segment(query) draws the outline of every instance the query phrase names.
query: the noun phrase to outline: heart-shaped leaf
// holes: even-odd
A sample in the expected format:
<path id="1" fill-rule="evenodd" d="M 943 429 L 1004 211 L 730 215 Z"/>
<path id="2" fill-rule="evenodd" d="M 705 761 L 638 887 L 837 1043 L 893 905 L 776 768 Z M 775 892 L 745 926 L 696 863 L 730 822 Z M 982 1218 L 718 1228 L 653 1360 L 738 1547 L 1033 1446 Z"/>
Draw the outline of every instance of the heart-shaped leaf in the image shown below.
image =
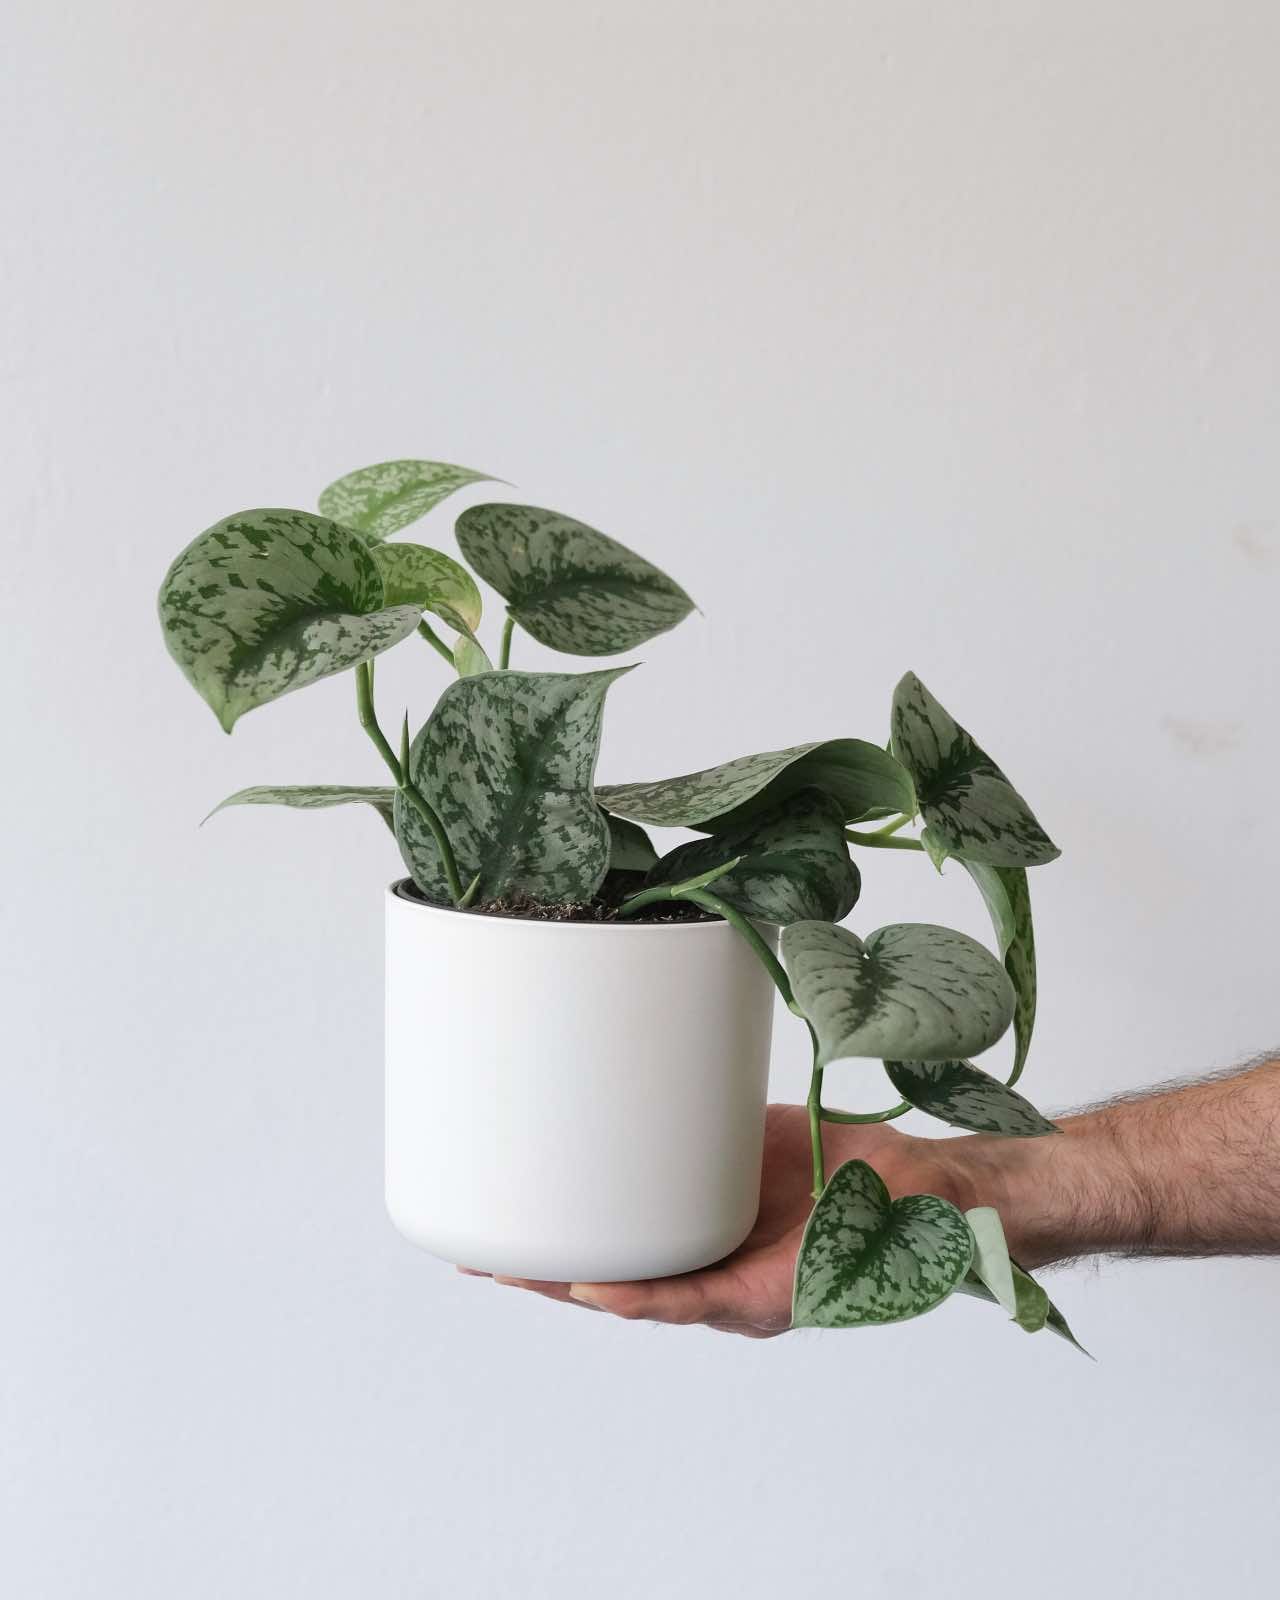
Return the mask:
<path id="1" fill-rule="evenodd" d="M 393 805 L 395 791 L 392 787 L 320 785 L 296 786 L 256 786 L 243 789 L 225 798 L 207 815 L 206 820 L 228 807 L 244 805 L 278 805 L 300 809 L 320 809 L 351 804 L 366 804 L 372 806 L 394 832 Z"/>
<path id="2" fill-rule="evenodd" d="M 817 921 L 804 921 L 785 929 L 780 943 L 797 1002 L 818 1039 L 818 1066 L 849 1057 L 932 1060 L 977 1054 L 995 1042 L 1010 1024 L 1014 1008 L 1013 987 L 1001 966 L 981 944 L 958 931 L 927 924 L 893 924 L 876 931 L 864 942 L 850 931 Z"/>
<path id="3" fill-rule="evenodd" d="M 972 1131 L 1023 1137 L 1045 1135 L 1058 1130 L 1018 1092 L 963 1059 L 938 1060 L 886 1060 L 883 1064 L 894 1087 L 909 1104 L 951 1125 Z"/>
<path id="4" fill-rule="evenodd" d="M 874 807 L 912 815 L 916 805 L 910 775 L 894 758 L 876 746 L 858 739 L 834 739 L 738 758 L 712 768 L 664 780 L 602 787 L 598 793 L 605 808 L 649 825 L 697 828 L 709 832 L 721 832 L 805 789 L 814 787 L 831 796 L 840 808 L 844 821 L 863 816 Z"/>
<path id="5" fill-rule="evenodd" d="M 385 606 L 410 604 L 439 616 L 451 627 L 465 633 L 473 633 L 480 623 L 482 604 L 479 590 L 467 570 L 443 552 L 412 543 L 402 542 L 370 546 L 371 554 L 383 578 Z"/>
<path id="6" fill-rule="evenodd" d="M 172 564 L 159 592 L 159 612 L 168 650 L 228 733 L 243 713 L 328 675 L 351 668 L 399 642 L 415 629 L 421 612 L 414 606 L 383 607 L 383 581 L 367 547 L 354 532 L 321 516 L 290 509 L 256 509 L 228 517 L 197 537 Z"/>
<path id="7" fill-rule="evenodd" d="M 1000 867 L 1023 867 L 1049 862 L 1061 854 L 998 766 L 952 718 L 914 673 L 907 673 L 894 693 L 892 716 L 892 752 L 912 774 L 935 862 L 939 852 Z"/>
<path id="8" fill-rule="evenodd" d="M 1013 1027 L 1015 1048 L 1013 1068 L 1008 1083 L 1017 1083 L 1025 1065 L 1033 1032 L 1037 1005 L 1037 971 L 1029 885 L 1025 869 L 993 867 L 982 863 L 961 861 L 979 888 L 990 912 L 1006 970 L 1013 984 L 1017 1001 Z"/>
<path id="9" fill-rule="evenodd" d="M 571 518 L 538 507 L 492 503 L 469 508 L 456 521 L 456 538 L 467 561 L 508 601 L 508 612 L 535 640 L 564 653 L 591 656 L 617 654 L 673 627 L 693 610 L 693 602 L 673 580 L 622 544 Z"/>
<path id="10" fill-rule="evenodd" d="M 793 1327 L 838 1328 L 892 1323 L 920 1315 L 940 1304 L 962 1280 L 971 1263 L 975 1241 L 963 1214 L 951 1202 L 932 1195 L 913 1195 L 893 1201 L 878 1174 L 864 1161 L 850 1161 L 839 1167 L 825 1187 L 806 1225 L 796 1264 L 792 1319 Z"/>
<path id="11" fill-rule="evenodd" d="M 847 915 L 857 901 L 860 885 L 858 869 L 850 859 L 844 835 L 842 808 L 829 795 L 808 789 L 717 834 L 679 846 L 649 871 L 650 885 L 675 883 L 738 856 L 740 865 L 717 882 L 715 895 L 747 916 L 783 925 L 806 919 L 836 921 Z"/>
<path id="12" fill-rule="evenodd" d="M 995 1208 L 981 1207 L 966 1211 L 965 1217 L 974 1235 L 975 1247 L 972 1267 L 956 1287 L 958 1291 L 1002 1306 L 1014 1322 L 1026 1332 L 1037 1332 L 1047 1327 L 1088 1357 L 1089 1353 L 1077 1340 L 1062 1314 L 1053 1304 L 1043 1287 L 1010 1257 L 1002 1225 Z"/>
<path id="13" fill-rule="evenodd" d="M 619 817 L 606 815 L 610 838 L 609 870 L 614 871 L 640 873 L 646 873 L 654 866 L 658 859 L 656 851 L 644 830 L 635 824 Z"/>
<path id="14" fill-rule="evenodd" d="M 381 541 L 421 517 L 455 491 L 473 482 L 496 481 L 491 475 L 446 463 L 416 460 L 396 460 L 359 469 L 331 483 L 318 498 L 321 513 L 362 533 L 370 541 Z"/>
<path id="15" fill-rule="evenodd" d="M 591 901 L 609 864 L 610 831 L 592 791 L 604 698 L 609 686 L 630 667 L 577 675 L 497 672 L 459 679 L 449 686 L 412 744 L 409 767 L 413 782 L 436 810 L 452 846 L 463 883 L 479 878 L 474 900 L 479 904 L 506 895 L 523 895 L 547 904 Z M 437 904 L 450 904 L 448 887 L 431 834 L 416 810 L 398 792 L 395 803 L 396 832 L 406 864 L 423 895 Z"/>

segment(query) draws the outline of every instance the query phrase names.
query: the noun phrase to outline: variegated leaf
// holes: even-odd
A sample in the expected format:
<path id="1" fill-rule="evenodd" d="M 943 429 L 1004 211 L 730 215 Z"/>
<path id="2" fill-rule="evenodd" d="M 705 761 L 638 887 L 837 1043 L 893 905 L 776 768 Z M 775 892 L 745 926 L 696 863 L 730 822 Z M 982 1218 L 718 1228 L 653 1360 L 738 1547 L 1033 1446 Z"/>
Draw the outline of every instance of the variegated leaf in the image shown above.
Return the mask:
<path id="1" fill-rule="evenodd" d="M 206 820 L 228 807 L 244 805 L 279 805 L 299 809 L 320 809 L 351 804 L 367 804 L 376 810 L 388 827 L 394 832 L 393 805 L 395 791 L 392 787 L 320 785 L 295 786 L 256 786 L 240 790 L 224 799 L 207 815 Z"/>
<path id="2" fill-rule="evenodd" d="M 1013 984 L 1017 1001 L 1013 1027 L 1015 1046 L 1013 1068 L 1008 1081 L 1015 1084 L 1025 1065 L 1034 1028 L 1037 1004 L 1037 969 L 1029 885 L 1025 868 L 994 867 L 981 863 L 961 861 L 982 894 L 992 919 L 1005 968 Z"/>
<path id="3" fill-rule="evenodd" d="M 835 799 L 845 821 L 862 817 L 873 808 L 913 814 L 916 805 L 909 773 L 890 755 L 864 740 L 834 739 L 738 758 L 712 768 L 664 780 L 601 787 L 599 793 L 602 805 L 647 825 L 697 828 L 702 831 L 721 832 L 807 788 L 817 788 Z"/>
<path id="4" fill-rule="evenodd" d="M 931 1060 L 976 1054 L 997 1041 L 1013 1017 L 1014 997 L 1011 982 L 993 955 L 976 941 L 957 931 L 928 924 L 893 924 L 876 931 L 864 942 L 851 932 L 816 920 L 795 923 L 782 933 L 782 952 L 798 1004 L 818 1039 L 818 1066 L 849 1057 Z"/>
<path id="5" fill-rule="evenodd" d="M 454 665 L 460 677 L 471 677 L 494 670 L 493 665 L 483 648 L 472 635 L 464 634 L 457 640 L 453 651 Z"/>
<path id="6" fill-rule="evenodd" d="M 399 642 L 415 629 L 420 613 L 416 606 L 383 606 L 383 581 L 367 547 L 353 531 L 323 517 L 291 509 L 254 509 L 226 518 L 196 538 L 173 563 L 160 589 L 159 612 L 168 650 L 227 731 L 247 711 L 326 676 L 350 668 Z"/>
<path id="7" fill-rule="evenodd" d="M 886 1060 L 884 1064 L 889 1078 L 899 1094 L 913 1106 L 953 1126 L 972 1131 L 1022 1137 L 1043 1135 L 1058 1131 L 1034 1106 L 1015 1090 L 965 1060 L 950 1059 L 944 1060 Z"/>
<path id="8" fill-rule="evenodd" d="M 493 503 L 470 508 L 458 518 L 455 535 L 466 559 L 507 601 L 509 614 L 534 638 L 553 649 L 574 655 L 597 656 L 623 652 L 676 625 L 693 609 L 693 602 L 673 580 L 622 544 L 569 517 L 536 507 Z"/>
<path id="9" fill-rule="evenodd" d="M 782 925 L 805 919 L 840 920 L 854 907 L 860 888 L 859 871 L 850 858 L 844 835 L 842 807 L 827 794 L 808 789 L 717 834 L 679 846 L 649 871 L 648 884 L 673 884 L 737 856 L 741 863 L 715 884 L 715 895 L 747 916 Z"/>
<path id="10" fill-rule="evenodd" d="M 410 604 L 439 616 L 454 630 L 473 633 L 480 623 L 482 605 L 480 593 L 470 574 L 458 563 L 441 551 L 411 543 L 402 542 L 393 544 L 376 544 L 369 548 L 384 581 L 384 605 Z"/>
<path id="11" fill-rule="evenodd" d="M 994 1208 L 982 1207 L 966 1211 L 965 1216 L 974 1235 L 975 1248 L 972 1266 L 957 1286 L 957 1291 L 1001 1306 L 1018 1326 L 1029 1333 L 1048 1328 L 1088 1357 L 1089 1353 L 1076 1339 L 1066 1320 L 1040 1284 L 1010 1257 L 1002 1225 Z"/>
<path id="12" fill-rule="evenodd" d="M 610 837 L 609 869 L 613 871 L 646 873 L 657 861 L 657 854 L 650 839 L 642 828 L 623 818 L 607 814 L 606 818 Z"/>
<path id="13" fill-rule="evenodd" d="M 863 1161 L 850 1161 L 839 1167 L 828 1182 L 806 1225 L 796 1264 L 792 1317 L 793 1327 L 838 1328 L 892 1323 L 920 1315 L 940 1304 L 956 1287 L 970 1266 L 974 1247 L 973 1235 L 962 1213 L 949 1201 L 929 1194 L 893 1199 L 875 1170 Z"/>
<path id="14" fill-rule="evenodd" d="M 381 541 L 415 521 L 460 488 L 475 482 L 496 481 L 491 475 L 446 463 L 416 460 L 396 460 L 358 469 L 333 482 L 320 494 L 319 507 L 323 514 L 361 532 L 370 542 Z"/>
<path id="15" fill-rule="evenodd" d="M 592 789 L 604 699 L 610 684 L 629 667 L 578 675 L 497 672 L 459 679 L 448 687 L 410 749 L 410 774 L 443 822 L 464 884 L 479 875 L 476 904 L 516 893 L 546 903 L 590 901 L 599 887 L 609 863 L 610 832 Z M 406 863 L 423 895 L 436 903 L 449 904 L 448 888 L 430 832 L 416 810 L 398 792 L 395 803 L 396 832 Z"/>
<path id="16" fill-rule="evenodd" d="M 913 776 L 935 861 L 939 852 L 996 866 L 1024 867 L 1049 862 L 1061 854 L 1002 771 L 938 702 L 914 673 L 907 673 L 896 687 L 892 712 L 892 749 Z"/>

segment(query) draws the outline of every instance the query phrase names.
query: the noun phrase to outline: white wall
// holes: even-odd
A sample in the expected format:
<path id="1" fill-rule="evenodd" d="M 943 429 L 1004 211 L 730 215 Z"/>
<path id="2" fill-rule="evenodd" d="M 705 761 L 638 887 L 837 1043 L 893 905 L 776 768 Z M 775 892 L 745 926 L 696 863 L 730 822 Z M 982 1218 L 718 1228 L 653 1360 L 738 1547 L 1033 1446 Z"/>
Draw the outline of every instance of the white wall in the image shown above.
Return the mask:
<path id="1" fill-rule="evenodd" d="M 393 1234 L 380 1200 L 380 890 L 396 863 L 371 818 L 243 812 L 195 825 L 220 796 L 249 781 L 379 780 L 341 680 L 257 712 L 227 741 L 162 652 L 152 595 L 170 556 L 215 517 L 250 504 L 305 504 L 336 473 L 387 456 L 429 454 L 486 468 L 634 544 L 680 577 L 705 607 L 614 693 L 602 772 L 645 777 L 808 737 L 881 734 L 898 673 L 914 666 L 1009 767 L 1066 853 L 1035 879 L 1044 988 L 1030 1087 L 1055 1108 L 1276 1045 L 1277 720 L 1280 25 L 1270 5 L 585 4 L 19 2 L 4 24 L 0 427 L 5 441 L 6 1013 L 0 1141 L 0 1590 L 17 1598 L 684 1596 L 850 1590 L 869 1597 L 1261 1594 L 1274 1557 L 1277 1269 L 1267 1262 L 1110 1266 L 1060 1274 L 1054 1288 L 1099 1365 L 960 1303 L 905 1329 L 747 1343 L 708 1333 L 629 1326 L 457 1278 Z M 986 931 L 969 885 L 908 859 L 875 860 L 857 926 L 920 915 Z M 380 678 L 385 704 L 424 716 L 441 682 L 428 653 L 407 645 Z M 779 1024 L 777 1093 L 799 1091 L 802 1043 Z"/>

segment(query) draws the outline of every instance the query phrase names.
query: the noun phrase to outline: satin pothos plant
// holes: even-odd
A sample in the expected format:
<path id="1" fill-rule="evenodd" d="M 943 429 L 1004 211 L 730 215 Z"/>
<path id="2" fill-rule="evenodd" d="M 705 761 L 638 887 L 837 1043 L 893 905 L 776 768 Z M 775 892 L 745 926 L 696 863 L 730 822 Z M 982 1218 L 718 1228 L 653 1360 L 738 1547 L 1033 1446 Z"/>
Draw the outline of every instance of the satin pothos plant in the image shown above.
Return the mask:
<path id="1" fill-rule="evenodd" d="M 898 1321 L 927 1312 L 959 1290 L 999 1303 L 1022 1329 L 1071 1333 L 1041 1287 L 1009 1257 L 998 1216 L 990 1207 L 964 1212 L 937 1195 L 891 1198 L 872 1166 L 856 1159 L 825 1173 L 821 1124 L 888 1121 L 915 1107 L 954 1127 L 1011 1137 L 1051 1137 L 1056 1130 L 1015 1087 L 1026 1063 L 1036 1011 L 1036 972 L 1028 873 L 1059 853 L 1002 770 L 910 672 L 893 693 L 889 744 L 839 737 L 729 760 L 691 775 L 597 787 L 595 771 L 605 696 L 628 666 L 559 674 L 510 668 L 515 629 L 570 657 L 614 657 L 675 626 L 694 608 L 684 589 L 630 549 L 572 518 L 537 507 L 502 502 L 473 505 L 456 519 L 456 540 L 469 566 L 506 601 L 495 663 L 481 642 L 482 596 L 471 571 L 442 551 L 392 537 L 483 473 L 431 461 L 393 461 L 358 470 L 324 489 L 316 510 L 252 509 L 227 517 L 195 538 L 166 573 L 158 603 L 168 650 L 228 733 L 244 713 L 337 672 L 353 673 L 358 718 L 391 776 L 389 784 L 250 787 L 221 802 L 315 808 L 357 803 L 372 806 L 392 829 L 419 896 L 435 906 L 535 914 L 574 908 L 608 921 L 684 913 L 726 919 L 747 942 L 813 1041 L 810 1096 L 814 1202 L 796 1264 L 793 1325 L 847 1328 Z M 843 925 L 860 898 L 860 859 L 884 850 L 917 852 L 939 869 L 952 859 L 971 876 L 992 915 L 996 952 L 956 929 L 902 922 L 860 934 Z M 456 674 L 412 738 L 407 715 L 395 744 L 382 730 L 374 705 L 374 659 L 412 636 L 423 640 Z M 849 1113 L 828 1103 L 826 1073 L 876 1062 L 896 1098 L 883 1112 Z M 1012 1028 L 1012 1068 L 1003 1078 L 975 1062 Z M 660 856 L 647 828 L 689 829 L 697 836 Z M 780 960 L 760 926 L 780 927 Z"/>

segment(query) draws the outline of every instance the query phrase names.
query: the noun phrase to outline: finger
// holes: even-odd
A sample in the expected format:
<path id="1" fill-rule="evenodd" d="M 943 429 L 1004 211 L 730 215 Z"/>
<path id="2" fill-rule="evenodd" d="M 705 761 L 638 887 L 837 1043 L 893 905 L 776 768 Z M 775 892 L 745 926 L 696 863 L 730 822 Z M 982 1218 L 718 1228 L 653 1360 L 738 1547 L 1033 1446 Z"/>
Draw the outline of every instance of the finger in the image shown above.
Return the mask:
<path id="1" fill-rule="evenodd" d="M 782 1329 L 768 1329 L 748 1324 L 720 1322 L 711 1322 L 706 1325 L 716 1331 L 737 1335 L 756 1340 L 770 1339 L 778 1336 Z"/>
<path id="2" fill-rule="evenodd" d="M 733 1275 L 720 1269 L 659 1279 L 617 1283 L 579 1283 L 569 1286 L 569 1294 L 573 1299 L 629 1320 L 649 1320 L 680 1325 L 717 1321 L 733 1321 L 742 1314 L 728 1292 L 733 1283 Z"/>
<path id="3" fill-rule="evenodd" d="M 522 1279 L 506 1276 L 495 1275 L 493 1280 L 495 1284 L 516 1287 L 562 1303 L 572 1305 L 580 1309 L 599 1311 L 598 1307 L 571 1298 L 568 1284 L 563 1282 Z"/>
<path id="4" fill-rule="evenodd" d="M 477 1277 L 490 1277 L 491 1273 L 461 1265 L 456 1265 L 455 1269 L 459 1274 Z"/>

